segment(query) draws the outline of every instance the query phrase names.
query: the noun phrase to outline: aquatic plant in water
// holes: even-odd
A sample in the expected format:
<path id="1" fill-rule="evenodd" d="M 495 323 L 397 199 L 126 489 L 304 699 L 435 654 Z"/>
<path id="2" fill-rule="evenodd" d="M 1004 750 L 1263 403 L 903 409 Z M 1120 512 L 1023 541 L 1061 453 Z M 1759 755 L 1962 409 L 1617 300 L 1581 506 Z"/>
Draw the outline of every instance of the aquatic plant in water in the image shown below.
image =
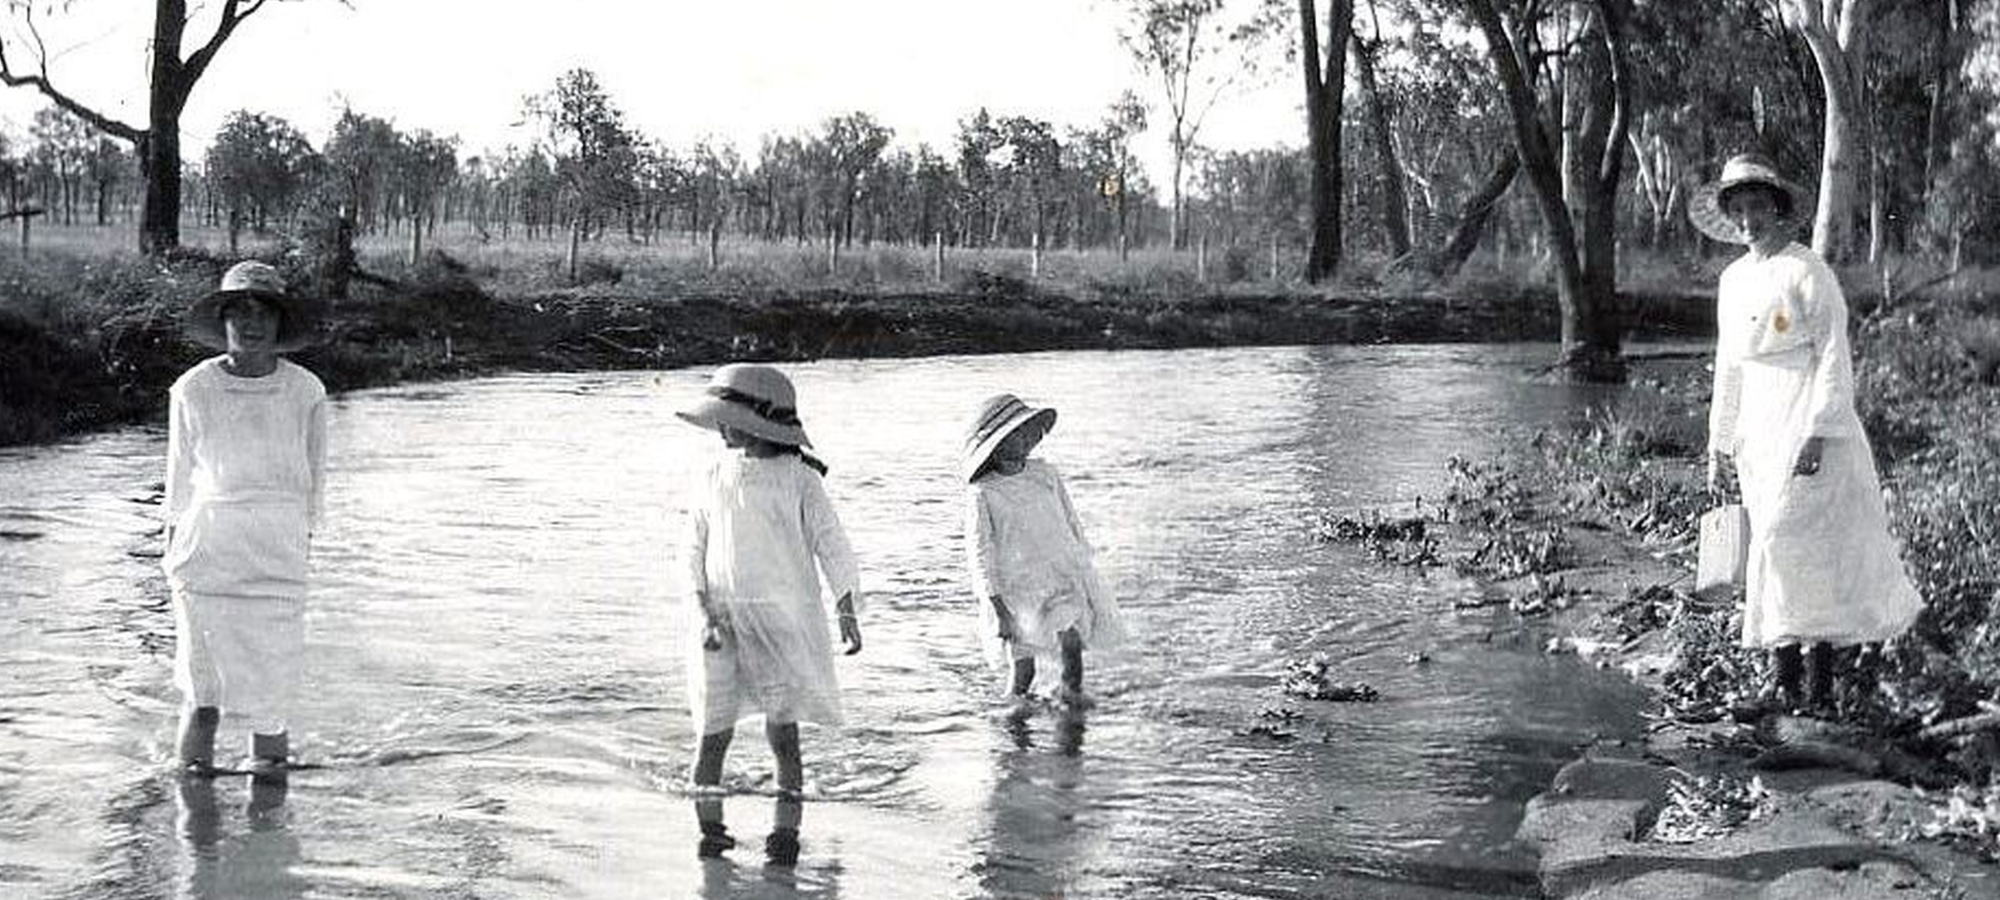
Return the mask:
<path id="1" fill-rule="evenodd" d="M 1308 660 L 1295 660 L 1287 664 L 1287 672 L 1280 685 L 1284 693 L 1304 699 L 1337 702 L 1373 702 L 1380 698 L 1376 688 L 1361 682 L 1339 682 L 1331 677 L 1333 662 L 1326 653 L 1318 653 Z"/>
<path id="2" fill-rule="evenodd" d="M 1314 528 L 1314 536 L 1319 542 L 1360 544 L 1376 561 L 1420 569 L 1441 564 L 1438 539 L 1431 533 L 1432 520 L 1423 513 L 1419 502 L 1419 514 L 1411 516 L 1390 518 L 1373 509 L 1356 515 L 1323 512 L 1318 515 Z"/>

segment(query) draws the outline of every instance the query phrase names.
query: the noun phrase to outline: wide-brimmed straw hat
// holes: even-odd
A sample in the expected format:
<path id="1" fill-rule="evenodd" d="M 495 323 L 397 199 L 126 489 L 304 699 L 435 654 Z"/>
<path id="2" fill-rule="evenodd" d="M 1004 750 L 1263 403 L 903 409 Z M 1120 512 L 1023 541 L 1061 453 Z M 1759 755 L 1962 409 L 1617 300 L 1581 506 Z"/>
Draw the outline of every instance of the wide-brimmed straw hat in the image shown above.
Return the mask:
<path id="1" fill-rule="evenodd" d="M 258 261 L 243 261 L 224 272 L 217 290 L 199 299 L 188 308 L 183 319 L 183 329 L 190 339 L 214 349 L 227 350 L 227 339 L 223 319 L 230 301 L 241 298 L 254 298 L 265 303 L 278 314 L 279 322 L 273 348 L 279 352 L 288 352 L 309 345 L 316 337 L 317 311 L 309 301 L 287 293 L 283 278 L 274 267 Z"/>
<path id="2" fill-rule="evenodd" d="M 1726 161 L 1718 178 L 1713 182 L 1698 186 L 1689 199 L 1689 219 L 1702 233 L 1717 241 L 1735 244 L 1747 244 L 1750 240 L 1738 223 L 1730 218 L 1720 206 L 1721 195 L 1730 188 L 1751 184 L 1765 185 L 1783 192 L 1789 197 L 1792 217 L 1796 218 L 1807 206 L 1810 196 L 1806 189 L 1778 174 L 1776 167 L 1767 157 L 1755 153 L 1737 155 Z"/>
<path id="3" fill-rule="evenodd" d="M 702 398 L 691 406 L 676 413 L 681 418 L 700 427 L 715 429 L 725 425 L 762 439 L 793 447 L 810 447 L 811 443 L 798 416 L 795 390 L 791 382 L 782 372 L 768 365 L 739 363 L 722 366 L 714 372 Z"/>
<path id="4" fill-rule="evenodd" d="M 1011 393 L 1002 393 L 985 399 L 969 423 L 963 444 L 960 475 L 969 482 L 976 478 L 1000 443 L 1020 428 L 1033 425 L 1043 435 L 1054 425 L 1058 413 L 1052 408 L 1038 408 L 1030 406 Z"/>

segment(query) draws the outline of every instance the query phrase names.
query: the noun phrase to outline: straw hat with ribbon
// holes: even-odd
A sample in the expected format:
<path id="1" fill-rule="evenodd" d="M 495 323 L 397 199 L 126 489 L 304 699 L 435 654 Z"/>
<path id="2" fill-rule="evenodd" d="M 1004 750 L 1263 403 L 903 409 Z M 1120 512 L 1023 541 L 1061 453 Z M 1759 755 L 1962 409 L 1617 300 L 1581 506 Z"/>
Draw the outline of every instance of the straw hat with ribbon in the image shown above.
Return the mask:
<path id="1" fill-rule="evenodd" d="M 243 298 L 253 298 L 262 302 L 278 314 L 279 322 L 273 344 L 276 352 L 289 352 L 308 345 L 314 340 L 317 324 L 316 309 L 305 299 L 287 294 L 283 278 L 273 266 L 257 261 L 243 261 L 224 272 L 217 290 L 194 302 L 183 316 L 183 328 L 188 337 L 198 343 L 219 350 L 228 350 L 224 315 L 231 301 Z"/>
<path id="2" fill-rule="evenodd" d="M 1792 218 L 1796 218 L 1808 205 L 1811 196 L 1803 187 L 1779 175 L 1774 164 L 1761 154 L 1740 154 L 1726 161 L 1716 181 L 1696 187 L 1689 201 L 1689 219 L 1702 233 L 1717 241 L 1735 244 L 1746 244 L 1750 241 L 1739 224 L 1722 209 L 1721 198 L 1729 189 L 1745 185 L 1764 185 L 1779 191 L 1788 196 Z"/>
<path id="3" fill-rule="evenodd" d="M 810 447 L 811 443 L 797 414 L 795 389 L 789 379 L 780 371 L 766 364 L 728 364 L 715 371 L 702 399 L 675 414 L 699 427 L 715 429 L 725 426 L 774 443 L 795 447 Z"/>
<path id="4" fill-rule="evenodd" d="M 983 402 L 969 424 L 963 443 L 960 475 L 969 482 L 975 479 L 998 447 L 1007 437 L 1023 427 L 1032 426 L 1042 435 L 1054 426 L 1057 414 L 1053 408 L 1038 408 L 1027 405 L 1013 394 L 1003 393 L 991 397 Z"/>

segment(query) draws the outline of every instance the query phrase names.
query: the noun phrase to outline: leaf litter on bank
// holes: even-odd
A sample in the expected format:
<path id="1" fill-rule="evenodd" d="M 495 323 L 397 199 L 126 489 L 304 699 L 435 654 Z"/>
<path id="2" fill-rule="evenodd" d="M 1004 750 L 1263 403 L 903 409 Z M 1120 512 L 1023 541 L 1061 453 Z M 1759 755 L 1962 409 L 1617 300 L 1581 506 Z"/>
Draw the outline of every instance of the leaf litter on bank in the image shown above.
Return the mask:
<path id="1" fill-rule="evenodd" d="M 1647 836 L 1648 840 L 1666 843 L 1689 843 L 1727 835 L 1748 824 L 1771 816 L 1775 811 L 1774 797 L 1758 776 L 1746 778 L 1726 772 L 1699 775 L 1678 770 L 1668 783 L 1666 801 Z"/>

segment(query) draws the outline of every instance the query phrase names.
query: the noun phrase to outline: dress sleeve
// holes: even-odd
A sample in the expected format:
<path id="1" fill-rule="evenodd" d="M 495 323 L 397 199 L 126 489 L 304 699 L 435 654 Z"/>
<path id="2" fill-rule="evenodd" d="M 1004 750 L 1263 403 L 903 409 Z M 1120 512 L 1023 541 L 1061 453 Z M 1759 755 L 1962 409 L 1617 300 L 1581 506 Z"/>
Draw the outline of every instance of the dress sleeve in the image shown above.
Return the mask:
<path id="1" fill-rule="evenodd" d="M 692 602 L 696 595 L 707 592 L 706 564 L 709 522 L 704 500 L 708 496 L 706 480 L 698 475 L 689 479 L 690 485 L 688 506 L 683 525 L 681 559 L 683 586 Z"/>
<path id="2" fill-rule="evenodd" d="M 322 519 L 324 509 L 327 426 L 327 399 L 321 394 L 313 402 L 308 414 L 306 444 L 310 480 L 309 495 L 309 531 L 317 531 Z"/>
<path id="3" fill-rule="evenodd" d="M 843 527 L 824 488 L 821 477 L 801 465 L 799 482 L 802 486 L 802 504 L 806 538 L 834 597 L 853 594 L 856 610 L 860 608 L 858 565 Z"/>
<path id="4" fill-rule="evenodd" d="M 963 530 L 967 570 L 971 577 L 975 596 L 983 602 L 998 594 L 999 567 L 995 531 L 985 492 L 970 486 L 964 493 L 964 519 Z"/>
<path id="5" fill-rule="evenodd" d="M 1725 272 L 1723 285 L 1718 289 L 1717 334 L 1713 366 L 1713 378 L 1708 423 L 1708 449 L 1711 462 L 1715 453 L 1735 454 L 1738 450 L 1735 431 L 1739 410 L 1741 371 L 1734 341 L 1722 312 L 1729 289 Z"/>
<path id="6" fill-rule="evenodd" d="M 194 444 L 193 425 L 182 389 L 177 385 L 169 394 L 167 457 L 163 510 L 166 524 L 171 527 L 179 520 L 189 504 L 191 488 L 190 481 L 194 460 Z"/>
<path id="7" fill-rule="evenodd" d="M 1806 435 L 1832 439 L 1850 436 L 1854 398 L 1854 383 L 1850 343 L 1847 332 L 1848 312 L 1846 300 L 1836 277 L 1828 266 L 1815 258 L 1799 288 L 1814 353 L 1814 367 L 1807 397 Z"/>
<path id="8" fill-rule="evenodd" d="M 1059 501 L 1066 520 L 1079 545 L 1084 548 L 1085 552 L 1094 554 L 1094 550 L 1084 533 L 1080 520 L 1062 477 L 1051 467 L 1050 474 Z"/>

